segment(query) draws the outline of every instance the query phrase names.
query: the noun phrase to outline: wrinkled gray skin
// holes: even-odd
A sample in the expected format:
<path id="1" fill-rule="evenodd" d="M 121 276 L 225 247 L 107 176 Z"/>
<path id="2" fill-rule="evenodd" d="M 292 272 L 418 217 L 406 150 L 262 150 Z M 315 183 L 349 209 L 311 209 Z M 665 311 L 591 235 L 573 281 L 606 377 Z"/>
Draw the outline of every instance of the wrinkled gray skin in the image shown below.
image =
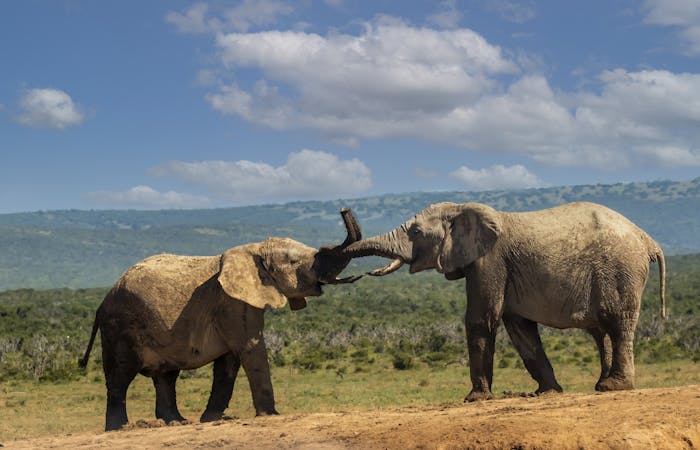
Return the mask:
<path id="1" fill-rule="evenodd" d="M 237 373 L 242 364 L 248 378 L 257 415 L 277 414 L 263 334 L 265 306 L 280 308 L 289 301 L 293 310 L 306 306 L 305 297 L 322 295 L 322 285 L 356 281 L 359 277 L 337 280 L 337 276 L 350 261 L 339 253 L 347 245 L 361 238 L 360 229 L 349 210 L 342 210 L 342 214 L 348 233 L 347 239 L 339 246 L 314 249 L 291 239 L 271 238 L 264 241 L 232 248 L 218 256 L 198 257 L 170 255 L 157 255 L 139 262 L 121 276 L 97 310 L 91 338 L 84 357 L 78 364 L 86 366 L 98 327 L 101 333 L 103 367 L 107 386 L 106 431 L 118 429 L 127 423 L 126 396 L 128 386 L 138 373 L 152 378 L 156 392 L 155 416 L 167 422 L 184 420 L 177 408 L 175 386 L 180 370 L 197 368 L 213 361 L 213 384 L 207 407 L 200 419 L 204 422 L 220 419 L 229 403 Z"/>
<path id="2" fill-rule="evenodd" d="M 601 373 L 595 388 L 600 391 L 630 389 L 634 386 L 633 340 L 640 309 L 641 298 L 648 276 L 650 262 L 658 261 L 660 272 L 661 315 L 664 316 L 665 263 L 663 253 L 655 241 L 625 217 L 601 205 L 580 202 L 539 211 L 520 213 L 499 212 L 485 205 L 473 203 L 462 204 L 446 203 L 435 204 L 418 213 L 414 218 L 388 233 L 359 241 L 347 247 L 343 252 L 352 258 L 373 255 L 394 259 L 388 266 L 369 273 L 380 276 L 393 272 L 404 264 L 410 264 L 410 273 L 434 268 L 449 280 L 466 277 L 467 309 L 465 316 L 472 388 L 465 400 L 491 399 L 494 347 L 498 321 L 502 320 L 511 339 L 531 376 L 539 385 L 536 392 L 562 391 L 541 343 L 537 323 L 559 328 L 583 328 L 594 337 L 600 353 Z"/>

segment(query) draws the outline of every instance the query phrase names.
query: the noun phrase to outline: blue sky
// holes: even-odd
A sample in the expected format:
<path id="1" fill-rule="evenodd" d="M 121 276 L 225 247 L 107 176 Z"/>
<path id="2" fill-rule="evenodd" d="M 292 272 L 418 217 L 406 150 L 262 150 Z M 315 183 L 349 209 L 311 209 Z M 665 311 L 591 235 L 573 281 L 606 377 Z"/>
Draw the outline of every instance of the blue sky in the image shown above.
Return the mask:
<path id="1" fill-rule="evenodd" d="M 696 178 L 700 164 L 700 3 L 696 0 L 609 0 L 605 1 L 461 0 L 430 2 L 324 0 L 177 1 L 123 2 L 6 0 L 0 4 L 0 213 L 54 209 L 195 208 L 357 197 L 412 191 L 506 189 L 561 185 Z"/>

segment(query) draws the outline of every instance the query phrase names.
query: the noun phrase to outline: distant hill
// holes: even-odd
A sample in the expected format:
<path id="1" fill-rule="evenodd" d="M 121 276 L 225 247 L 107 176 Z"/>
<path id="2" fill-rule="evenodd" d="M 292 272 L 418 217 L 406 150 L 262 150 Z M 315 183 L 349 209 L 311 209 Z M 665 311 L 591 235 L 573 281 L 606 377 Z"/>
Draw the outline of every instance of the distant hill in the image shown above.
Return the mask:
<path id="1" fill-rule="evenodd" d="M 541 209 L 572 201 L 592 201 L 606 205 L 624 214 L 651 234 L 669 254 L 700 252 L 700 178 L 684 182 L 662 181 L 606 185 L 585 185 L 509 191 L 465 192 L 461 191 L 394 194 L 375 197 L 319 202 L 295 202 L 286 204 L 200 210 L 168 210 L 156 211 L 110 210 L 91 211 L 75 210 L 48 211 L 0 215 L 0 290 L 19 288 L 89 287 L 110 285 L 124 269 L 145 256 L 161 252 L 188 254 L 216 254 L 229 247 L 274 236 L 289 236 L 313 246 L 339 242 L 345 237 L 339 214 L 341 207 L 351 207 L 367 235 L 389 230 L 430 204 L 445 201 L 486 203 L 500 210 L 517 211 Z"/>

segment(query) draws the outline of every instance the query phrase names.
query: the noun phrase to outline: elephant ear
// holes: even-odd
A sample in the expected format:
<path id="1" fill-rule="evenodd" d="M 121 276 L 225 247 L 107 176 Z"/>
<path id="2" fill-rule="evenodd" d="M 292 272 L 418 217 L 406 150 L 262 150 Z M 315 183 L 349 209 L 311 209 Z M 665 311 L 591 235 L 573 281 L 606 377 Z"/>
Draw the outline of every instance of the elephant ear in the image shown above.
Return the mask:
<path id="1" fill-rule="evenodd" d="M 484 205 L 474 204 L 468 204 L 456 215 L 451 219 L 444 221 L 445 236 L 441 244 L 438 259 L 438 271 L 444 274 L 447 278 L 452 279 L 464 277 L 464 269 L 473 262 L 490 252 L 499 237 L 501 230 L 501 226 L 497 211 Z"/>
<path id="2" fill-rule="evenodd" d="M 262 309 L 269 305 L 273 308 L 280 308 L 286 305 L 288 299 L 278 288 L 275 281 L 266 268 L 264 260 L 256 249 L 250 247 L 256 244 L 244 245 L 246 246 L 236 247 L 228 250 L 222 255 L 218 280 L 225 293 L 254 307 Z"/>

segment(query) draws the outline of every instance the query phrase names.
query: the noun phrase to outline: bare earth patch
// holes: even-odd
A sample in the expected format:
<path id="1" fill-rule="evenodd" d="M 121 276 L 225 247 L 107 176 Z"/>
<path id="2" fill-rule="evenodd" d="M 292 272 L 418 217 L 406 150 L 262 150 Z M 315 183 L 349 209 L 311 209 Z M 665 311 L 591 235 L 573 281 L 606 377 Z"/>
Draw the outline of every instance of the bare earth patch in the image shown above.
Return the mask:
<path id="1" fill-rule="evenodd" d="M 164 426 L 156 421 L 133 424 L 128 430 L 108 433 L 83 433 L 64 436 L 2 442 L 6 448 L 174 448 L 339 449 L 402 449 L 408 448 L 443 449 L 501 449 L 570 448 L 659 449 L 700 448 L 700 385 L 671 388 L 658 388 L 599 394 L 566 394 L 531 397 L 510 396 L 491 401 L 467 404 L 457 403 L 429 406 L 396 408 L 379 410 L 287 415 L 222 421 L 206 424 L 197 423 L 178 426 Z"/>

